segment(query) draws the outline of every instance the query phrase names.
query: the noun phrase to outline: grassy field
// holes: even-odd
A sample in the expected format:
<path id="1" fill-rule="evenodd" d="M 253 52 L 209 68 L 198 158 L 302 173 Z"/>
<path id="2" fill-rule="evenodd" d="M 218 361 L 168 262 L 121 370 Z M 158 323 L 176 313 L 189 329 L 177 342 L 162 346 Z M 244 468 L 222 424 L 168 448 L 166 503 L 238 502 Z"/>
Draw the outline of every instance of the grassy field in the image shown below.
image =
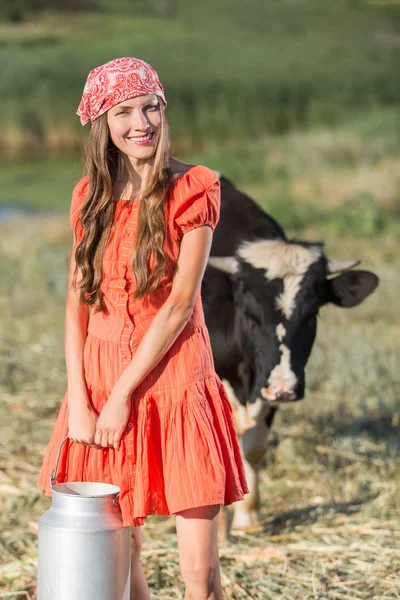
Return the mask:
<path id="1" fill-rule="evenodd" d="M 83 133 L 75 113 L 87 74 L 93 67 L 118 56 L 135 55 L 153 64 L 163 83 L 169 103 L 167 110 L 175 140 L 181 153 L 214 142 L 251 139 L 272 131 L 281 132 L 296 127 L 339 122 L 352 111 L 397 104 L 400 91 L 398 73 L 400 54 L 400 4 L 360 0 L 338 0 L 333 3 L 310 0 L 277 2 L 273 0 L 249 0 L 244 11 L 242 0 L 204 1 L 200 2 L 179 2 L 171 16 L 162 18 L 156 14 L 144 14 L 136 8 L 120 14 L 113 2 L 113 13 L 58 14 L 50 12 L 18 24 L 0 23 L 0 63 L 2 67 L 0 94 L 2 98 L 0 152 L 4 155 L 36 154 L 42 151 L 61 152 L 74 151 L 81 145 Z"/>
<path id="2" fill-rule="evenodd" d="M 379 288 L 362 306 L 348 311 L 326 306 L 322 311 L 317 339 L 307 370 L 307 396 L 302 402 L 280 408 L 274 429 L 279 441 L 273 440 L 262 474 L 262 528 L 234 536 L 233 543 L 220 549 L 224 593 L 227 599 L 288 600 L 379 600 L 400 598 L 400 476 L 398 467 L 400 454 L 400 390 L 399 231 L 398 163 L 400 150 L 398 111 L 371 112 L 336 129 L 324 128 L 266 136 L 251 143 L 235 143 L 179 156 L 186 160 L 200 162 L 223 172 L 270 211 L 291 233 L 305 239 L 324 239 L 328 256 L 341 259 L 356 258 L 382 278 Z M 78 159 L 22 165 L 3 164 L 0 169 L 1 203 L 29 203 L 51 213 L 0 223 L 1 349 L 0 376 L 0 523 L 1 531 L 0 596 L 20 600 L 35 597 L 37 522 L 50 503 L 35 486 L 41 461 L 66 385 L 63 351 L 63 325 L 66 284 L 66 258 L 72 243 L 67 214 L 72 183 L 79 175 Z M 174 519 L 150 517 L 144 529 L 143 565 L 151 587 L 152 599 L 183 598 L 184 588 L 179 572 Z"/>

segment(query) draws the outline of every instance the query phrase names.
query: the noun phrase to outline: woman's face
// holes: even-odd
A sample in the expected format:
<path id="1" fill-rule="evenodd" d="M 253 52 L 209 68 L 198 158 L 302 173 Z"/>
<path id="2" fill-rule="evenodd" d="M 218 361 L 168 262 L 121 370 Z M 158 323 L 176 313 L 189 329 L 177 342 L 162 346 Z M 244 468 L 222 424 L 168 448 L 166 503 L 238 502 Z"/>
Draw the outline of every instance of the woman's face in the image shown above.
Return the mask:
<path id="1" fill-rule="evenodd" d="M 139 96 L 125 101 L 111 108 L 107 114 L 107 120 L 111 139 L 116 147 L 131 159 L 145 160 L 151 157 L 154 153 L 156 149 L 157 138 L 161 120 L 161 110 L 159 105 L 158 98 L 155 94 L 148 94 Z"/>

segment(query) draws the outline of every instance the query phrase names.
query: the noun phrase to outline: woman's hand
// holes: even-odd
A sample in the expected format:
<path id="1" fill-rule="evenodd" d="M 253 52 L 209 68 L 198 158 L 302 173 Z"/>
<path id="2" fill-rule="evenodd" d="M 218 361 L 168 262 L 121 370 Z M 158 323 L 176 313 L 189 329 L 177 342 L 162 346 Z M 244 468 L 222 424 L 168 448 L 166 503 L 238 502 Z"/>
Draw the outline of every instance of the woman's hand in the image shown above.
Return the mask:
<path id="1" fill-rule="evenodd" d="M 122 436 L 128 422 L 131 410 L 131 401 L 130 394 L 121 391 L 115 386 L 110 396 L 103 408 L 96 424 L 96 429 L 94 439 L 95 444 L 104 448 L 110 447 L 114 447 L 115 451 L 119 449 Z"/>
<path id="2" fill-rule="evenodd" d="M 71 440 L 90 446 L 94 445 L 94 438 L 98 416 L 89 404 L 85 405 L 75 406 L 69 408 L 68 431 L 68 435 Z"/>

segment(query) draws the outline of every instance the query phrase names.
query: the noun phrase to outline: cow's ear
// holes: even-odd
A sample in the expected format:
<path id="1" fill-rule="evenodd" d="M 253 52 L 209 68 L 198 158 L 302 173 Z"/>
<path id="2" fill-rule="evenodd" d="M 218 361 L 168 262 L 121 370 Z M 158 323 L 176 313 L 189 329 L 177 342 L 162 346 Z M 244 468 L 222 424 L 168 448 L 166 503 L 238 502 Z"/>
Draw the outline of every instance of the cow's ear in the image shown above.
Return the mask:
<path id="1" fill-rule="evenodd" d="M 369 295 L 375 290 L 379 282 L 379 278 L 372 272 L 361 270 L 345 272 L 334 278 L 326 280 L 325 285 L 325 303 L 332 303 L 338 306 L 349 308 L 359 305 Z"/>

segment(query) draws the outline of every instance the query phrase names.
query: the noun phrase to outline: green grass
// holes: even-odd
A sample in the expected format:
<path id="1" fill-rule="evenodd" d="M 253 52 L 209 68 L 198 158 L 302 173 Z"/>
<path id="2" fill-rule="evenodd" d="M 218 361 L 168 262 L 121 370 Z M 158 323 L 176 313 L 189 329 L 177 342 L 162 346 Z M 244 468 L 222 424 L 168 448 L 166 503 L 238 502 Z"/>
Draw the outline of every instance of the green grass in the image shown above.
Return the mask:
<path id="1" fill-rule="evenodd" d="M 0 191 L 0 206 L 9 205 L 27 209 L 53 211 L 65 211 L 69 206 L 73 186 L 82 174 L 82 162 L 80 158 L 74 157 L 66 157 L 62 159 L 44 158 L 21 162 L 5 161 L 0 164 L 0 179 L 2 184 Z"/>
<path id="2" fill-rule="evenodd" d="M 2 102 L 0 151 L 9 154 L 29 154 L 45 149 L 55 152 L 71 151 L 79 147 L 83 135 L 75 113 L 87 74 L 91 68 L 116 56 L 133 55 L 147 60 L 158 70 L 169 103 L 167 110 L 175 140 L 183 151 L 204 147 L 207 143 L 255 138 L 266 132 L 281 132 L 296 127 L 339 122 L 353 111 L 397 104 L 400 91 L 397 74 L 400 48 L 396 41 L 400 26 L 400 7 L 388 9 L 371 3 L 343 0 L 328 4 L 312 0 L 276 2 L 252 0 L 244 7 L 239 0 L 216 3 L 206 0 L 201 3 L 180 3 L 175 16 L 164 18 L 134 12 L 105 14 L 100 13 L 68 14 L 44 13 L 37 21 L 0 27 L 0 60 L 3 66 L 0 87 Z"/>

